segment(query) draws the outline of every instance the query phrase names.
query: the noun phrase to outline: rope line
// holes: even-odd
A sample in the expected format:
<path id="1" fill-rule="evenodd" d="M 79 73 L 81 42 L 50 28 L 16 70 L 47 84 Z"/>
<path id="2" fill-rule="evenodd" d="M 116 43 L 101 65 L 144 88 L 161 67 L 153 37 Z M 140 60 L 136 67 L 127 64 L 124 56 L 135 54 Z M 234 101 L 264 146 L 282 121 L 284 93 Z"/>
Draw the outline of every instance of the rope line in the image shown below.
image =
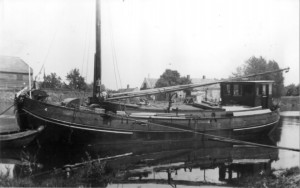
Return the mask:
<path id="1" fill-rule="evenodd" d="M 1 111 L 0 115 L 2 115 L 8 111 L 8 110 L 14 106 L 14 104 L 12 104 L 12 105 L 2 112 Z"/>
<path id="2" fill-rule="evenodd" d="M 91 44 L 90 46 L 92 35 L 92 33 L 91 35 L 93 28 L 92 30 L 93 26 L 93 21 L 92 16 L 93 18 L 92 12 L 87 16 L 91 18 L 88 20 L 87 29 L 88 32 L 87 33 L 88 42 L 86 50 L 86 55 L 85 62 L 86 60 L 85 64 L 86 62 L 85 70 L 85 74 L 83 70 L 83 72 L 84 78 L 85 76 L 85 81 L 89 80 L 88 79 L 87 74 L 88 76 L 88 70 L 90 58 L 90 52 Z"/>
<path id="3" fill-rule="evenodd" d="M 53 38 L 51 40 L 45 55 L 44 58 L 42 62 L 42 66 L 41 71 L 43 67 L 44 69 L 44 73 L 45 71 L 45 65 L 48 59 L 48 57 L 53 46 L 54 41 L 56 40 L 56 35 L 57 37 L 58 29 L 61 27 L 56 27 L 55 32 L 54 30 Z M 65 20 L 66 17 L 65 16 L 66 12 L 65 11 L 68 5 L 67 3 L 62 9 L 60 14 L 60 18 L 63 20 Z"/>
<path id="4" fill-rule="evenodd" d="M 121 89 L 122 87 L 122 82 L 120 76 L 120 74 L 118 66 L 116 51 L 115 46 L 114 35 L 112 26 L 111 15 L 111 8 L 112 7 L 108 6 L 108 16 L 110 20 L 108 24 L 109 25 L 110 33 L 109 31 L 110 40 L 112 51 L 112 56 L 114 69 L 114 73 L 116 81 L 116 84 L 117 88 L 119 87 L 118 84 L 119 81 L 120 87 Z"/>

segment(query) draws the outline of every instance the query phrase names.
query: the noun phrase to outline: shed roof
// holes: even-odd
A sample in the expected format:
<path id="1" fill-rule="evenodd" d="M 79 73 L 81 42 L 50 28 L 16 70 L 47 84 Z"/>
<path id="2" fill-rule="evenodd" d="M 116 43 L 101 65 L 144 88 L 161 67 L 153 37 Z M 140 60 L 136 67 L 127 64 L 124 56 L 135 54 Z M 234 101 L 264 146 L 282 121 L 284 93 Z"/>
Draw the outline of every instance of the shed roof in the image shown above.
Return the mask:
<path id="1" fill-rule="evenodd" d="M 29 65 L 22 60 L 22 59 L 18 57 L 6 56 L 0 56 L 0 72 L 20 73 L 27 73 L 27 75 L 29 71 L 28 68 Z M 31 74 L 33 73 L 33 69 L 31 68 L 30 67 Z"/>
<path id="2" fill-rule="evenodd" d="M 145 78 L 142 84 L 141 88 L 142 88 L 144 83 L 146 83 L 148 88 L 154 88 L 156 83 L 158 80 L 157 78 Z"/>
<path id="3" fill-rule="evenodd" d="M 217 79 L 198 78 L 191 78 L 191 82 L 194 84 L 207 84 L 215 82 L 219 82 L 218 81 Z M 217 83 L 214 84 L 205 86 L 204 88 L 217 89 L 221 88 L 219 87 L 221 86 Z M 194 88 L 194 90 L 203 90 L 203 87 L 198 87 L 200 88 Z"/>
<path id="4" fill-rule="evenodd" d="M 209 79 L 203 78 L 205 79 L 201 78 L 191 78 L 191 82 L 194 84 L 204 84 L 209 83 L 216 82 L 219 80 L 215 79 Z"/>

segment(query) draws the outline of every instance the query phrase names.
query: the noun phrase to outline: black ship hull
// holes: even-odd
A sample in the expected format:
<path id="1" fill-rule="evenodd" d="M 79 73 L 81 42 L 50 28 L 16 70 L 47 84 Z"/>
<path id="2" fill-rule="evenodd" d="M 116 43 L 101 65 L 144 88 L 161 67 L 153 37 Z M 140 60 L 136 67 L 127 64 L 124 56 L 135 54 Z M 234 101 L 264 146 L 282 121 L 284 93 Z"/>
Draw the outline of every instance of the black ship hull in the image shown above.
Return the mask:
<path id="1" fill-rule="evenodd" d="M 280 117 L 278 111 L 257 111 L 245 114 L 226 114 L 223 116 L 216 114 L 212 117 L 190 116 L 179 116 L 175 114 L 166 115 L 152 116 L 143 113 L 140 115 L 133 114 L 129 115 L 113 115 L 108 112 L 76 108 L 70 108 L 53 105 L 36 100 L 25 98 L 21 101 L 17 102 L 17 118 L 21 129 L 34 129 L 42 125 L 46 128 L 39 137 L 42 140 L 49 142 L 60 142 L 71 143 L 116 141 L 125 140 L 123 141 L 136 140 L 170 140 L 197 137 L 198 138 L 209 139 L 211 135 L 220 136 L 228 138 L 239 138 L 246 139 L 252 137 L 256 137 L 262 134 L 266 134 L 272 130 L 278 122 Z"/>

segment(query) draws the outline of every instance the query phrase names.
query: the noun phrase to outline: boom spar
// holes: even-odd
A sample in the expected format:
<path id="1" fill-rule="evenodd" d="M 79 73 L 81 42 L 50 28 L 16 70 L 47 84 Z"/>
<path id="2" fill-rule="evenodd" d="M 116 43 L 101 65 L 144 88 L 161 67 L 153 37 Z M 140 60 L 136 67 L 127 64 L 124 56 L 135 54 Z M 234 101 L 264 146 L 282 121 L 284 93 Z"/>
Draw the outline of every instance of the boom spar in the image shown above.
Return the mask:
<path id="1" fill-rule="evenodd" d="M 273 71 L 269 71 L 261 73 L 248 75 L 239 77 L 231 78 L 223 80 L 213 82 L 202 84 L 189 84 L 176 86 L 172 86 L 159 88 L 145 90 L 141 91 L 129 92 L 120 93 L 111 95 L 110 97 L 105 100 L 108 101 L 123 99 L 129 98 L 138 97 L 163 93 L 178 91 L 188 89 L 194 88 L 207 86 L 221 83 L 222 82 L 232 81 L 236 80 L 241 79 L 258 76 L 275 73 L 284 71 L 288 72 L 290 68 L 288 67 L 289 68 L 280 69 Z"/>

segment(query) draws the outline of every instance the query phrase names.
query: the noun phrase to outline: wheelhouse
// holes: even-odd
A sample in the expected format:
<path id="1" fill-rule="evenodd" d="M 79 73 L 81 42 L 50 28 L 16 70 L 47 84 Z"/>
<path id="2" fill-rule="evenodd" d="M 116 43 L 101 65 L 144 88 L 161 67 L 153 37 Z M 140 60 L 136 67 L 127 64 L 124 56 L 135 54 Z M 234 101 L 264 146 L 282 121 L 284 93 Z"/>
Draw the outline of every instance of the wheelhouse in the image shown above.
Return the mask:
<path id="1" fill-rule="evenodd" d="M 271 81 L 267 80 L 265 81 L 237 81 L 223 82 L 219 85 L 221 85 L 221 104 L 224 105 L 241 105 L 253 107 L 262 106 L 262 108 L 270 108 L 272 105 L 272 86 L 274 82 L 275 81 Z"/>

